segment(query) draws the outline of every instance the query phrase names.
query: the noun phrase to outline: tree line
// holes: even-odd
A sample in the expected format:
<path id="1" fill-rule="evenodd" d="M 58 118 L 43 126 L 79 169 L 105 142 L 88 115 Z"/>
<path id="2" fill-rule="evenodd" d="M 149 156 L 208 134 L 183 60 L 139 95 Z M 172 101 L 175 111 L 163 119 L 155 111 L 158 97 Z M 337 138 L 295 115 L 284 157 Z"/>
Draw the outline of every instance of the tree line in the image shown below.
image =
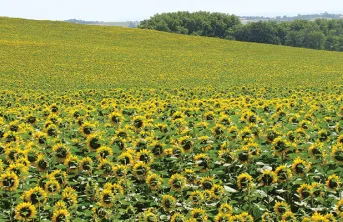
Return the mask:
<path id="1" fill-rule="evenodd" d="M 316 19 L 315 21 L 301 20 L 297 20 L 290 22 L 262 21 L 249 23 L 245 25 L 241 23 L 239 17 L 223 13 L 213 13 L 201 11 L 193 13 L 185 12 L 177 12 L 157 14 L 146 20 L 142 21 L 138 27 L 145 29 L 150 29 L 162 31 L 182 34 L 213 37 L 232 40 L 290 46 L 335 51 L 343 51 L 343 19 Z"/>

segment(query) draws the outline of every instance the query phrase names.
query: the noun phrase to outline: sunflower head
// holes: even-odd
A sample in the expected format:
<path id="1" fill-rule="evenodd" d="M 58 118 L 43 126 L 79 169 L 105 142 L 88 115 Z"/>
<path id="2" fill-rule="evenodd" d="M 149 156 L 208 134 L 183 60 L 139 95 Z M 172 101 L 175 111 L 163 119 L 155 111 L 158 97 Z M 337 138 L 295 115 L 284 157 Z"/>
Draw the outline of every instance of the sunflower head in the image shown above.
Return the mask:
<path id="1" fill-rule="evenodd" d="M 177 191 L 181 191 L 184 187 L 186 185 L 186 181 L 185 177 L 180 174 L 173 174 L 170 178 L 168 182 L 168 183 L 170 186 L 172 190 Z"/>
<path id="2" fill-rule="evenodd" d="M 167 212 L 169 212 L 173 209 L 174 209 L 176 205 L 176 201 L 175 197 L 174 197 L 170 195 L 163 195 L 161 201 L 163 209 Z"/>
<path id="3" fill-rule="evenodd" d="M 299 157 L 297 158 L 293 161 L 292 168 L 294 173 L 296 174 L 303 175 L 308 172 L 309 172 L 310 168 L 311 168 L 311 164 L 307 162 L 306 161 L 301 159 Z"/>
<path id="4" fill-rule="evenodd" d="M 47 194 L 41 187 L 37 186 L 25 192 L 23 196 L 25 201 L 29 202 L 35 205 L 41 204 L 40 205 L 44 204 L 47 200 Z"/>
<path id="5" fill-rule="evenodd" d="M 160 187 L 162 183 L 162 179 L 159 175 L 155 174 L 151 174 L 146 178 L 146 182 L 149 187 L 153 190 L 158 190 Z"/>
<path id="6" fill-rule="evenodd" d="M 174 213 L 172 216 L 170 221 L 173 222 L 184 222 L 186 221 L 185 216 L 181 215 L 183 214 L 178 213 Z"/>
<path id="7" fill-rule="evenodd" d="M 35 206 L 28 202 L 23 202 L 16 206 L 15 211 L 15 216 L 17 220 L 21 220 L 26 221 L 35 218 L 36 214 L 36 210 Z"/>
<path id="8" fill-rule="evenodd" d="M 202 192 L 197 190 L 195 191 L 193 191 L 190 195 L 189 197 L 193 205 L 199 205 L 203 202 L 204 198 L 204 196 Z"/>
<path id="9" fill-rule="evenodd" d="M 193 208 L 191 211 L 191 218 L 195 220 L 196 221 L 207 221 L 208 216 L 207 215 L 206 211 L 200 208 Z"/>
<path id="10" fill-rule="evenodd" d="M 53 212 L 52 221 L 53 222 L 69 221 L 70 213 L 69 214 L 68 210 L 64 209 L 61 209 Z"/>
<path id="11" fill-rule="evenodd" d="M 262 174 L 259 178 L 258 180 L 260 181 L 262 186 L 271 186 L 269 185 L 273 184 L 277 182 L 277 177 L 276 173 L 270 170 L 264 170 Z"/>
<path id="12" fill-rule="evenodd" d="M 284 182 L 289 180 L 292 176 L 291 170 L 287 166 L 283 165 L 281 166 L 280 166 L 275 169 L 275 173 L 277 177 L 279 182 Z"/>
<path id="13" fill-rule="evenodd" d="M 297 190 L 298 195 L 299 195 L 301 200 L 305 199 L 311 196 L 312 194 L 312 186 L 308 184 L 302 184 Z"/>
<path id="14" fill-rule="evenodd" d="M 5 190 L 6 191 L 13 191 L 17 189 L 19 185 L 19 177 L 13 172 L 6 171 L 0 175 L 0 185 L 1 189 Z"/>
<path id="15" fill-rule="evenodd" d="M 274 206 L 274 212 L 279 215 L 283 215 L 285 213 L 290 210 L 290 209 L 289 205 L 285 202 L 276 202 Z"/>
<path id="16" fill-rule="evenodd" d="M 285 211 L 287 212 L 283 213 L 281 218 L 282 220 L 280 221 L 285 222 L 296 222 L 297 220 L 294 214 L 295 213 L 293 213 L 290 211 Z"/>
<path id="17" fill-rule="evenodd" d="M 150 169 L 150 167 L 146 164 L 145 163 L 140 161 L 141 162 L 136 163 L 133 167 L 133 173 L 135 177 L 139 180 L 145 180 L 149 173 Z"/>
<path id="18" fill-rule="evenodd" d="M 330 175 L 327 180 L 326 182 L 326 186 L 331 189 L 335 190 L 339 189 L 339 188 L 341 184 L 339 176 L 338 176 L 335 174 L 331 175 Z"/>
<path id="19" fill-rule="evenodd" d="M 240 174 L 237 178 L 237 184 L 238 188 L 244 190 L 248 189 L 252 187 L 253 178 L 247 173 L 244 173 Z"/>
<path id="20" fill-rule="evenodd" d="M 232 214 L 233 209 L 232 206 L 227 203 L 223 203 L 225 204 L 221 204 L 219 208 L 219 213 L 226 214 Z"/>

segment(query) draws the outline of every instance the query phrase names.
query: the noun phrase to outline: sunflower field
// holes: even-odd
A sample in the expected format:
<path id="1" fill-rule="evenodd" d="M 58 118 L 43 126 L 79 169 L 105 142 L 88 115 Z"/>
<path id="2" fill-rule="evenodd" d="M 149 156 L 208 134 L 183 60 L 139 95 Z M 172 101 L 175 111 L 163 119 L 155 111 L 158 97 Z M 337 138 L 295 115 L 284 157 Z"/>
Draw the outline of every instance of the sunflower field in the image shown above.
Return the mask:
<path id="1" fill-rule="evenodd" d="M 0 177 L 0 221 L 52 221 L 56 222 L 77 221 L 201 222 L 206 221 L 224 222 L 275 221 L 303 221 L 326 222 L 343 220 L 343 95 L 342 74 L 343 55 L 339 53 L 245 43 L 161 33 L 153 31 L 77 25 L 54 22 L 0 18 L 0 28 L 7 31 L 0 34 L 1 63 L 0 70 Z"/>

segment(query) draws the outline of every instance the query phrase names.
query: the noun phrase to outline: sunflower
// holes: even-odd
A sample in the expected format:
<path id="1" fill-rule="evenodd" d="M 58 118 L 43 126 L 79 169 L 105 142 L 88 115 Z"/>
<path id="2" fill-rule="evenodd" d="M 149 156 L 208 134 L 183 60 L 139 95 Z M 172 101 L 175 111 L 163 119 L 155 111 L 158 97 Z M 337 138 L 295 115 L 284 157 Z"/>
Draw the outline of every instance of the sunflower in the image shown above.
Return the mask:
<path id="1" fill-rule="evenodd" d="M 232 152 L 228 150 L 219 150 L 218 153 L 219 158 L 225 163 L 227 164 L 228 163 L 232 163 L 234 159 L 234 156 Z"/>
<path id="2" fill-rule="evenodd" d="M 30 147 L 24 148 L 26 149 L 27 159 L 33 164 L 35 164 L 38 158 L 39 154 L 39 148 L 37 147 L 33 148 L 31 145 Z"/>
<path id="3" fill-rule="evenodd" d="M 123 119 L 123 115 L 121 113 L 117 112 L 112 112 L 109 116 L 110 121 L 114 124 L 119 124 Z"/>
<path id="4" fill-rule="evenodd" d="M 338 176 L 335 174 L 331 175 L 330 175 L 327 180 L 326 183 L 326 187 L 330 188 L 331 189 L 335 190 L 339 189 L 341 183 L 340 180 L 339 176 Z"/>
<path id="5" fill-rule="evenodd" d="M 173 156 L 178 158 L 182 157 L 182 156 L 184 153 L 184 151 L 182 147 L 177 146 L 173 146 L 172 149 L 172 154 Z"/>
<path id="6" fill-rule="evenodd" d="M 316 212 L 312 215 L 311 220 L 313 222 L 329 222 L 329 219 L 328 219 L 323 215 L 317 212 Z"/>
<path id="7" fill-rule="evenodd" d="M 276 183 L 278 178 L 276 173 L 270 170 L 264 170 L 258 180 L 261 182 L 261 186 L 270 186 L 272 184 Z"/>
<path id="8" fill-rule="evenodd" d="M 125 177 L 127 175 L 128 167 L 124 165 L 118 165 L 113 168 L 115 176 L 120 179 L 121 178 Z"/>
<path id="9" fill-rule="evenodd" d="M 67 182 L 67 176 L 66 172 L 65 172 L 61 170 L 55 170 L 50 174 L 49 175 L 49 179 L 57 180 L 60 185 L 65 185 Z"/>
<path id="10" fill-rule="evenodd" d="M 36 163 L 35 161 L 35 165 L 39 171 L 43 172 L 47 171 L 49 167 L 49 163 L 45 156 L 44 157 L 41 153 L 38 157 Z"/>
<path id="11" fill-rule="evenodd" d="M 45 191 L 49 194 L 55 194 L 59 192 L 60 190 L 60 184 L 55 180 L 54 179 L 47 181 L 45 184 Z"/>
<path id="12" fill-rule="evenodd" d="M 63 190 L 62 194 L 62 198 L 61 200 L 65 202 L 68 208 L 73 207 L 77 205 L 77 196 L 78 196 L 76 191 L 72 188 L 71 187 L 67 187 Z"/>
<path id="13" fill-rule="evenodd" d="M 244 164 L 244 163 L 248 163 L 252 158 L 252 155 L 248 147 L 244 146 L 242 147 L 240 148 L 242 149 L 237 150 L 236 153 L 237 157 L 240 162 Z"/>
<path id="14" fill-rule="evenodd" d="M 322 188 L 322 184 L 315 182 L 311 184 L 311 193 L 312 193 L 314 197 L 318 197 L 322 196 L 322 191 L 321 193 Z"/>
<path id="15" fill-rule="evenodd" d="M 254 218 L 248 213 L 246 212 L 244 212 L 240 214 L 240 217 L 243 218 L 243 221 L 248 222 L 254 222 Z"/>
<path id="16" fill-rule="evenodd" d="M 33 188 L 32 188 L 24 193 L 23 195 L 23 199 L 27 202 L 29 202 L 33 204 L 34 205 L 40 205 L 44 204 L 47 200 L 47 194 L 41 187 L 37 186 Z"/>
<path id="17" fill-rule="evenodd" d="M 86 172 L 91 172 L 92 170 L 93 164 L 93 160 L 89 157 L 84 157 L 80 160 L 80 164 L 79 164 L 81 171 Z"/>
<path id="18" fill-rule="evenodd" d="M 247 173 L 244 173 L 240 174 L 237 178 L 237 184 L 238 188 L 243 190 L 248 189 L 252 186 L 252 182 L 253 180 L 252 176 L 251 176 Z"/>
<path id="19" fill-rule="evenodd" d="M 273 214 L 269 213 L 270 212 L 265 212 L 264 214 L 263 212 L 262 218 L 261 216 L 262 222 L 271 222 L 275 221 L 273 217 Z"/>
<path id="20" fill-rule="evenodd" d="M 177 212 L 178 213 L 174 213 L 171 217 L 170 222 L 184 222 L 186 221 L 185 216 L 184 216 L 181 214 Z"/>
<path id="21" fill-rule="evenodd" d="M 297 174 L 303 175 L 308 172 L 309 172 L 310 168 L 311 168 L 311 164 L 303 160 L 298 157 L 293 161 L 292 168 L 294 173 Z"/>
<path id="22" fill-rule="evenodd" d="M 136 163 L 133 167 L 133 173 L 135 177 L 139 180 L 145 180 L 148 175 L 149 171 L 150 171 L 150 167 L 146 164 L 145 163 L 140 161 L 141 162 Z"/>
<path id="23" fill-rule="evenodd" d="M 297 189 L 297 193 L 299 194 L 301 200 L 305 199 L 311 196 L 312 192 L 312 186 L 308 184 L 303 184 Z"/>
<path id="24" fill-rule="evenodd" d="M 162 143 L 158 141 L 154 141 L 150 146 L 151 151 L 155 158 L 156 157 L 162 157 L 164 154 L 164 150 L 165 144 Z"/>
<path id="25" fill-rule="evenodd" d="M 137 153 L 136 156 L 136 161 L 139 162 L 139 161 L 143 162 L 148 165 L 150 165 L 153 161 L 153 156 L 150 150 L 144 149 L 143 149 Z"/>
<path id="26" fill-rule="evenodd" d="M 67 211 L 69 210 L 63 209 L 59 209 L 61 210 L 54 211 L 53 214 L 52 218 L 52 222 L 69 222 L 70 220 L 69 221 L 70 213 Z"/>
<path id="27" fill-rule="evenodd" d="M 110 214 L 109 213 L 105 207 L 103 207 L 101 203 L 96 203 L 94 207 L 92 209 L 93 215 L 93 219 L 98 219 L 103 220 L 101 219 L 106 219 L 108 218 Z"/>
<path id="28" fill-rule="evenodd" d="M 158 218 L 156 214 L 150 211 L 145 211 L 143 214 L 144 222 L 157 222 L 158 220 Z"/>
<path id="29" fill-rule="evenodd" d="M 335 207 L 336 212 L 339 214 L 343 213 L 343 199 L 340 199 L 337 203 Z"/>
<path id="30" fill-rule="evenodd" d="M 192 202 L 193 205 L 200 205 L 204 200 L 204 196 L 202 192 L 197 190 L 192 192 L 191 193 L 189 197 Z"/>
<path id="31" fill-rule="evenodd" d="M 331 154 L 333 159 L 340 163 L 343 163 L 343 143 L 339 143 L 332 147 L 332 149 Z"/>
<path id="32" fill-rule="evenodd" d="M 333 221 L 331 222 L 335 222 L 338 220 L 336 220 L 334 215 L 332 213 L 328 213 L 324 215 L 325 219 L 329 220 L 328 221 L 328 222 Z"/>
<path id="33" fill-rule="evenodd" d="M 186 179 L 188 183 L 194 183 L 196 180 L 197 176 L 194 170 L 192 169 L 185 169 L 182 173 Z"/>
<path id="34" fill-rule="evenodd" d="M 108 189 L 104 189 L 101 194 L 99 200 L 100 198 L 100 202 L 103 207 L 108 208 L 112 207 L 114 203 L 115 197 L 112 191 L 113 190 Z"/>
<path id="35" fill-rule="evenodd" d="M 78 172 L 79 168 L 79 161 L 78 156 L 71 155 L 69 156 L 65 159 L 64 164 L 65 165 L 67 169 L 66 169 L 68 173 L 74 173 Z"/>
<path id="36" fill-rule="evenodd" d="M 25 177 L 28 173 L 28 167 L 21 163 L 16 163 L 14 164 L 10 164 L 8 168 L 7 167 L 7 171 L 12 172 L 13 172 L 21 179 L 25 178 Z"/>
<path id="37" fill-rule="evenodd" d="M 295 213 L 293 213 L 290 211 L 286 211 L 286 212 L 282 214 L 281 219 L 282 222 L 296 222 L 297 220 L 294 214 Z"/>
<path id="38" fill-rule="evenodd" d="M 21 220 L 26 221 L 35 218 L 36 214 L 36 210 L 35 206 L 30 203 L 26 202 L 25 202 L 18 204 L 15 208 L 15 216 L 17 220 Z"/>
<path id="39" fill-rule="evenodd" d="M 225 191 L 223 186 L 216 184 L 214 184 L 211 189 L 212 197 L 217 200 L 221 198 L 222 198 L 222 195 L 223 197 Z"/>
<path id="40" fill-rule="evenodd" d="M 7 147 L 9 148 L 5 148 L 5 153 L 6 161 L 10 163 L 15 163 L 18 158 L 18 156 L 21 154 L 19 153 L 23 153 L 20 148 L 16 147 Z"/>
<path id="41" fill-rule="evenodd" d="M 232 206 L 227 203 L 224 203 L 220 205 L 218 212 L 224 214 L 232 214 L 232 210 L 233 210 Z"/>
<path id="42" fill-rule="evenodd" d="M 186 153 L 191 152 L 193 148 L 193 143 L 190 136 L 182 136 L 184 137 L 180 137 L 178 140 L 179 145 L 181 146 Z"/>
<path id="43" fill-rule="evenodd" d="M 114 170 L 115 166 L 114 167 L 113 163 L 106 159 L 102 159 L 101 161 L 100 159 L 100 162 L 98 166 L 98 169 L 102 171 L 102 176 L 110 176 L 114 174 Z"/>
<path id="44" fill-rule="evenodd" d="M 207 190 L 211 190 L 215 182 L 214 183 L 214 178 L 212 177 L 206 176 L 208 177 L 205 177 L 200 180 L 200 184 L 202 188 L 202 189 Z"/>
<path id="45" fill-rule="evenodd" d="M 67 206 L 65 202 L 60 200 L 57 202 L 56 202 L 53 208 L 54 211 L 62 210 L 63 209 L 67 209 Z"/>
<path id="46" fill-rule="evenodd" d="M 102 137 L 100 135 L 96 134 L 92 134 L 87 137 L 87 143 L 88 147 L 92 150 L 95 150 L 101 147 L 101 145 Z"/>
<path id="47" fill-rule="evenodd" d="M 195 162 L 197 166 L 201 167 L 200 172 L 205 172 L 209 170 L 211 161 L 210 157 L 206 154 L 202 153 L 200 154 L 198 154 L 194 156 L 194 162 Z"/>
<path id="48" fill-rule="evenodd" d="M 18 188 L 19 184 L 19 177 L 13 172 L 6 171 L 0 175 L 0 186 L 2 190 L 9 191 L 14 191 Z"/>
<path id="49" fill-rule="evenodd" d="M 207 221 L 208 215 L 207 217 L 206 211 L 200 208 L 193 208 L 191 211 L 191 218 L 195 220 L 196 221 L 204 222 Z"/>
<path id="50" fill-rule="evenodd" d="M 284 165 L 282 165 L 280 166 L 275 169 L 275 173 L 277 177 L 279 182 L 284 182 L 289 180 L 292 176 L 291 170 L 289 169 L 290 168 Z"/>
<path id="51" fill-rule="evenodd" d="M 87 137 L 93 133 L 95 129 L 96 125 L 88 122 L 84 122 L 79 128 L 79 131 L 86 137 Z"/>
<path id="52" fill-rule="evenodd" d="M 132 156 L 133 155 L 128 152 L 122 152 L 118 157 L 117 159 L 120 164 L 127 165 L 131 165 L 135 162 L 134 161 Z"/>
<path id="53" fill-rule="evenodd" d="M 216 135 L 217 137 L 223 134 L 224 134 L 225 130 L 226 132 L 226 127 L 224 125 L 220 124 L 216 124 L 212 129 L 212 131 L 215 137 Z"/>
<path id="54" fill-rule="evenodd" d="M 135 126 L 138 130 L 138 128 L 142 128 L 144 125 L 145 121 L 145 117 L 141 116 L 137 116 L 135 117 L 134 117 L 133 122 L 134 128 Z"/>
<path id="55" fill-rule="evenodd" d="M 64 162 L 65 160 L 70 154 L 69 148 L 64 145 L 60 143 L 61 144 L 55 144 L 57 145 L 53 146 L 53 150 L 55 154 L 55 156 L 60 162 Z"/>
<path id="56" fill-rule="evenodd" d="M 230 222 L 231 220 L 231 215 L 229 214 L 218 213 L 214 218 L 214 222 Z"/>
<path id="57" fill-rule="evenodd" d="M 165 211 L 168 212 L 169 212 L 175 208 L 176 204 L 176 200 L 173 196 L 169 195 L 163 195 L 161 199 L 162 206 Z"/>
<path id="58" fill-rule="evenodd" d="M 274 212 L 279 215 L 283 215 L 286 212 L 290 210 L 290 209 L 289 205 L 285 202 L 276 202 L 274 206 Z"/>
<path id="59" fill-rule="evenodd" d="M 304 217 L 301 222 L 312 222 L 312 219 L 308 217 Z"/>
<path id="60" fill-rule="evenodd" d="M 310 155 L 316 159 L 319 159 L 324 157 L 323 147 L 323 143 L 315 143 L 311 145 L 308 150 Z"/>
<path id="61" fill-rule="evenodd" d="M 184 187 L 186 183 L 186 181 L 185 177 L 180 174 L 173 174 L 170 178 L 168 182 L 168 183 L 173 191 L 181 191 Z"/>
<path id="62" fill-rule="evenodd" d="M 155 174 L 150 174 L 146 179 L 146 183 L 150 188 L 150 189 L 154 190 L 158 190 L 159 189 L 161 185 L 163 180 L 162 179 L 159 175 Z"/>
<path id="63" fill-rule="evenodd" d="M 111 148 L 106 146 L 102 146 L 96 150 L 96 157 L 100 162 L 102 159 L 106 159 L 114 154 L 113 153 L 113 152 Z"/>
<path id="64" fill-rule="evenodd" d="M 290 143 L 287 141 L 283 139 L 281 138 L 283 137 L 278 137 L 274 139 L 272 143 L 272 148 L 274 151 L 276 155 L 285 155 L 285 153 L 289 150 L 290 146 Z"/>

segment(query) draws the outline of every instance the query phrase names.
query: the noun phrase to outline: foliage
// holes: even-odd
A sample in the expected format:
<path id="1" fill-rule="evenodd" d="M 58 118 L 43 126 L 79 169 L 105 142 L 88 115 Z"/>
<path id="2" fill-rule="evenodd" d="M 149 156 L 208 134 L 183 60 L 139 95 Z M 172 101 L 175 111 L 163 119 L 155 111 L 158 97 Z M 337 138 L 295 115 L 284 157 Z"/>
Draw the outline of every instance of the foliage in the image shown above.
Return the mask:
<path id="1" fill-rule="evenodd" d="M 291 48 L 287 47 L 236 42 L 163 33 L 153 31 L 76 25 L 67 23 L 8 19 L 0 19 L 0 27 L 7 31 L 1 34 L 0 147 L 0 221 L 218 221 L 341 221 L 343 216 L 342 184 L 343 142 L 343 88 L 341 84 L 342 58 L 340 53 Z"/>
<path id="2" fill-rule="evenodd" d="M 343 19 L 338 19 L 329 20 L 325 19 L 316 19 L 315 21 L 301 20 L 296 20 L 289 22 L 264 21 L 252 22 L 245 25 L 241 25 L 238 19 L 233 15 L 228 15 L 219 13 L 197 12 L 192 13 L 186 12 L 177 12 L 175 13 L 169 13 L 157 14 L 153 16 L 148 20 L 142 21 L 139 27 L 141 28 L 185 34 L 224 38 L 226 39 L 251 42 L 274 44 L 279 44 L 291 46 L 318 49 L 323 49 L 333 51 L 343 51 Z"/>

